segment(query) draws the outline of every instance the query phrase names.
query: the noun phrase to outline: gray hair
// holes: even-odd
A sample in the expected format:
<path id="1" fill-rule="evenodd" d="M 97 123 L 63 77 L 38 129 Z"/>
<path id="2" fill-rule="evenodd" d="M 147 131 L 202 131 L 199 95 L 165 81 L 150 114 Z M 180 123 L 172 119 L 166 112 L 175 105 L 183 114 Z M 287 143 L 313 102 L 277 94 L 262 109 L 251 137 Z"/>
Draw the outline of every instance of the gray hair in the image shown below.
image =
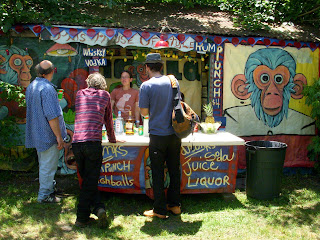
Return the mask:
<path id="1" fill-rule="evenodd" d="M 106 80 L 104 76 L 97 72 L 96 72 L 89 75 L 86 80 L 89 89 L 91 87 L 97 89 L 106 90 L 107 88 Z"/>

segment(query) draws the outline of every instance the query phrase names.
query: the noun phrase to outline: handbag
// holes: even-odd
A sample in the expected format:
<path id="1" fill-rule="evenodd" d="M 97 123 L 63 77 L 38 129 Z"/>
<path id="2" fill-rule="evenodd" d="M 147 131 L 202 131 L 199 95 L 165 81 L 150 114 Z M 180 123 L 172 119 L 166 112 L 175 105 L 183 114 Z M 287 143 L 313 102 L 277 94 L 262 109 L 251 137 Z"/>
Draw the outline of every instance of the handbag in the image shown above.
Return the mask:
<path id="1" fill-rule="evenodd" d="M 168 75 L 169 79 L 170 79 L 174 97 L 173 104 L 172 121 L 172 125 L 175 132 L 176 136 L 180 138 L 184 138 L 186 137 L 191 133 L 193 133 L 194 128 L 197 122 L 201 122 L 197 114 L 193 111 L 191 107 L 180 99 L 180 92 L 178 88 L 177 81 L 177 79 L 172 75 Z"/>

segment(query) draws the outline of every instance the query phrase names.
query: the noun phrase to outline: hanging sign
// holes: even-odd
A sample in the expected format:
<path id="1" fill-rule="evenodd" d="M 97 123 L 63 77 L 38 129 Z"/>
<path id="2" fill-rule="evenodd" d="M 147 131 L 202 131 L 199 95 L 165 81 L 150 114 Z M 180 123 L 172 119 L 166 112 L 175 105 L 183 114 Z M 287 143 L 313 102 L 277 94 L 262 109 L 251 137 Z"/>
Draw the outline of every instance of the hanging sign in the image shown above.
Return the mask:
<path id="1" fill-rule="evenodd" d="M 85 59 L 85 63 L 87 67 L 92 67 L 103 66 L 107 66 L 107 61 L 106 59 L 102 59 L 96 58 L 98 59 L 92 58 L 94 59 Z"/>
<path id="2" fill-rule="evenodd" d="M 105 48 L 101 49 L 100 49 L 84 48 L 83 51 L 83 56 L 88 57 L 105 57 L 106 55 L 106 50 Z"/>
<path id="3" fill-rule="evenodd" d="M 53 37 L 52 35 L 50 39 L 58 43 L 63 44 L 71 42 L 77 42 L 85 44 L 92 46 L 94 45 L 107 46 L 109 40 L 108 36 L 105 35 L 101 32 L 97 33 L 93 38 L 90 38 L 86 33 L 82 31 L 75 36 L 73 37 L 71 37 L 67 31 L 64 30 L 62 31 Z"/>
<path id="4" fill-rule="evenodd" d="M 195 42 L 194 47 L 194 49 L 192 50 L 202 53 L 210 52 L 212 53 L 216 52 L 217 46 L 217 44 L 211 43 L 204 43 L 200 44 L 197 42 Z"/>
<path id="5" fill-rule="evenodd" d="M 123 35 L 119 32 L 116 38 L 116 44 L 119 45 L 124 48 L 128 46 L 145 47 L 151 48 L 155 48 L 155 45 L 160 39 L 157 35 L 153 35 L 151 38 L 147 38 L 147 40 L 143 37 L 138 34 L 136 34 L 129 39 Z M 194 45 L 195 41 L 192 37 L 188 37 L 182 44 L 175 36 L 172 35 L 171 37 L 166 40 L 168 42 L 169 48 L 174 48 L 184 52 L 190 51 L 194 49 Z"/>
<path id="6" fill-rule="evenodd" d="M 107 64 L 107 60 L 104 58 L 98 58 L 101 57 L 105 57 L 106 55 L 106 49 L 98 49 L 84 48 L 83 51 L 83 56 L 86 57 L 93 57 L 90 59 L 85 59 L 85 63 L 87 67 L 91 67 L 106 66 Z"/>

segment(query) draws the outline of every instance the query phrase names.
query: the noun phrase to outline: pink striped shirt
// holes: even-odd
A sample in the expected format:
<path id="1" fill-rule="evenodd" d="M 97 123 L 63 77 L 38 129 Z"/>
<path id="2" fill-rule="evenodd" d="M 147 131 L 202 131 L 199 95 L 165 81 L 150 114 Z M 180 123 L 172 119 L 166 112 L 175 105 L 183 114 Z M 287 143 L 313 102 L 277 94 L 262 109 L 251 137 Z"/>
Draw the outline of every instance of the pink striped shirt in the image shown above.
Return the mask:
<path id="1" fill-rule="evenodd" d="M 102 127 L 105 123 L 108 138 L 109 142 L 115 143 L 116 141 L 113 124 L 110 95 L 107 91 L 90 88 L 85 88 L 87 89 L 82 89 L 77 92 L 75 106 L 76 113 L 75 120 L 73 140 L 74 143 L 80 142 L 97 141 L 102 141 Z"/>

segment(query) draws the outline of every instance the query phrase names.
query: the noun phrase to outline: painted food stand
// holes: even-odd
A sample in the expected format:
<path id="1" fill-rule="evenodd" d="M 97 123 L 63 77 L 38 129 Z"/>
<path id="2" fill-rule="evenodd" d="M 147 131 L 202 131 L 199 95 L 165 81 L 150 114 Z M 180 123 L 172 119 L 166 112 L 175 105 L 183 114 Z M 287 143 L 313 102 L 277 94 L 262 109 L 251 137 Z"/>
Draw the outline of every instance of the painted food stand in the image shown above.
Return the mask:
<path id="1" fill-rule="evenodd" d="M 237 146 L 244 145 L 244 140 L 229 133 L 224 131 L 219 131 L 215 134 L 211 134 L 195 133 L 182 140 L 181 155 L 181 169 L 182 173 L 181 186 L 181 194 L 202 193 L 233 193 L 235 189 L 238 157 L 237 150 Z M 127 141 L 123 143 L 110 143 L 106 140 L 102 141 L 103 149 L 103 163 L 101 169 L 99 182 L 98 186 L 100 191 L 124 193 L 146 194 L 150 197 L 153 198 L 152 185 L 152 173 L 150 165 L 149 150 L 149 138 L 142 136 L 129 136 L 123 135 L 116 138 Z M 169 174 L 165 174 L 165 188 L 169 187 Z"/>

